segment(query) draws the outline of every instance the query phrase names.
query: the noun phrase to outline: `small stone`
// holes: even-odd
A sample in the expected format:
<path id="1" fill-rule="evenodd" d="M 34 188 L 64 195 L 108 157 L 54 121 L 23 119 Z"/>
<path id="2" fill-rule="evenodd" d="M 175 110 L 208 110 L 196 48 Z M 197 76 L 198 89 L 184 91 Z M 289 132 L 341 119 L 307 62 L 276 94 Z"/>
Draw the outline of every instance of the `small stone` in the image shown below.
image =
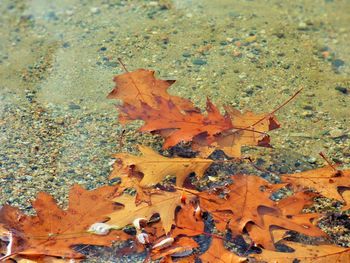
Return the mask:
<path id="1" fill-rule="evenodd" d="M 76 110 L 80 109 L 81 107 L 78 105 L 74 103 L 70 103 L 69 105 L 69 109 Z"/>
<path id="2" fill-rule="evenodd" d="M 330 136 L 330 137 L 334 138 L 338 138 L 343 136 L 345 135 L 344 131 L 338 128 L 336 128 L 334 129 L 329 132 Z"/>
<path id="3" fill-rule="evenodd" d="M 182 56 L 187 58 L 191 56 L 192 55 L 188 52 L 184 52 L 182 55 Z"/>
<path id="4" fill-rule="evenodd" d="M 256 41 L 257 40 L 257 36 L 255 35 L 251 36 L 250 36 L 245 39 L 245 43 L 251 43 Z"/>
<path id="5" fill-rule="evenodd" d="M 207 61 L 200 59 L 195 59 L 191 62 L 195 65 L 203 65 L 207 64 Z"/>
<path id="6" fill-rule="evenodd" d="M 336 90 L 344 94 L 348 94 L 348 92 L 349 92 L 347 88 L 342 86 L 336 86 L 335 89 Z"/>
<path id="7" fill-rule="evenodd" d="M 317 161 L 317 159 L 315 157 L 311 157 L 306 160 L 311 164 L 315 164 Z"/>
<path id="8" fill-rule="evenodd" d="M 306 23 L 304 22 L 300 22 L 298 25 L 297 29 L 303 31 L 307 30 L 308 28 Z"/>
<path id="9" fill-rule="evenodd" d="M 313 112 L 309 111 L 304 111 L 304 113 L 303 111 L 301 115 L 304 117 L 308 118 L 313 116 Z"/>
<path id="10" fill-rule="evenodd" d="M 344 65 L 345 63 L 343 60 L 339 59 L 335 59 L 332 61 L 332 65 L 334 68 L 338 68 Z"/>
<path id="11" fill-rule="evenodd" d="M 92 7 L 91 6 L 90 11 L 92 14 L 96 14 L 100 13 L 100 9 L 97 7 Z"/>

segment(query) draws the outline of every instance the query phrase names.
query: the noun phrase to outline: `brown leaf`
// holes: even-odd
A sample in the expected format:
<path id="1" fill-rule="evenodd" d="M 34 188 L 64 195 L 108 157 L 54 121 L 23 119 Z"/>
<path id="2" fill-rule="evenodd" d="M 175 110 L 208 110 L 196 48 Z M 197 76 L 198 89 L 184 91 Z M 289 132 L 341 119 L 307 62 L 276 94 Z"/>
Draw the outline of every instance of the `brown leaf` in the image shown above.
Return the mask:
<path id="1" fill-rule="evenodd" d="M 238 256 L 232 252 L 228 251 L 224 246 L 223 240 L 217 238 L 213 238 L 210 245 L 209 249 L 203 254 L 200 257 L 203 263 L 210 263 L 214 262 L 219 263 L 235 263 L 246 262 L 246 258 Z"/>
<path id="2" fill-rule="evenodd" d="M 201 234 L 203 234 L 204 230 L 204 223 L 199 213 L 196 209 L 192 204 L 185 204 L 187 205 L 182 205 L 181 208 L 176 215 L 176 228 L 172 231 L 172 235 L 176 237 L 176 236 L 180 235 L 195 236 Z"/>
<path id="3" fill-rule="evenodd" d="M 306 205 L 311 204 L 315 194 L 311 193 L 300 192 L 289 197 L 282 199 L 277 205 L 275 210 L 270 210 L 265 207 L 261 207 L 258 213 L 262 216 L 264 224 L 261 226 L 251 223 L 246 226 L 249 235 L 255 243 L 261 245 L 267 249 L 274 250 L 275 246 L 274 245 L 275 240 L 272 231 L 275 229 L 284 229 L 291 230 L 310 236 L 318 237 L 327 235 L 311 222 L 315 219 L 319 217 L 319 215 L 315 213 L 311 214 L 301 214 L 302 210 Z"/>
<path id="4" fill-rule="evenodd" d="M 107 235 L 101 236 L 88 233 L 87 231 L 91 225 L 97 222 L 103 222 L 105 219 L 104 214 L 117 210 L 115 206 L 110 200 L 117 188 L 106 186 L 90 191 L 84 189 L 77 185 L 74 185 L 69 192 L 69 207 L 65 211 L 58 207 L 53 197 L 46 193 L 42 192 L 38 194 L 37 199 L 33 202 L 33 206 L 37 214 L 36 216 L 29 216 L 22 213 L 19 209 L 5 205 L 0 211 L 0 223 L 13 234 L 13 239 L 12 253 L 19 255 L 34 255 L 39 257 L 44 255 L 60 257 L 75 258 L 84 258 L 82 254 L 73 250 L 71 245 L 82 244 L 110 246 L 114 240 L 127 239 L 127 235 L 121 231 L 112 231 Z"/>
<path id="5" fill-rule="evenodd" d="M 215 106 L 208 100 L 207 103 L 207 116 L 197 112 L 183 112 L 179 106 L 171 100 L 167 100 L 162 97 L 158 96 L 154 98 L 158 104 L 158 108 L 153 108 L 147 104 L 142 102 L 140 108 L 131 104 L 126 103 L 122 106 L 118 106 L 119 111 L 123 114 L 120 119 L 121 121 L 132 120 L 142 120 L 146 122 L 139 130 L 158 133 L 166 139 L 162 147 L 166 149 L 181 142 L 191 142 L 195 136 L 204 134 L 209 142 L 213 140 L 213 136 L 232 127 L 232 123 L 228 116 L 223 116 Z"/>
<path id="6" fill-rule="evenodd" d="M 146 146 L 139 146 L 139 149 L 143 156 L 136 156 L 129 154 L 122 153 L 114 155 L 114 157 L 120 159 L 123 163 L 121 170 L 119 167 L 114 171 L 112 172 L 113 176 L 121 176 L 129 171 L 131 166 L 134 166 L 134 170 L 143 174 L 143 178 L 140 182 L 140 187 L 149 187 L 161 182 L 166 176 L 171 175 L 176 176 L 176 186 L 182 186 L 186 178 L 190 173 L 194 172 L 198 177 L 202 177 L 204 173 L 213 161 L 209 159 L 195 158 L 170 158 L 162 156 Z"/>
<path id="7" fill-rule="evenodd" d="M 212 214 L 215 220 L 222 224 L 216 226 L 221 230 L 226 226 L 222 223 L 224 222 L 229 224 L 229 228 L 235 233 L 241 233 L 243 229 L 248 222 L 253 222 L 259 226 L 263 226 L 263 219 L 258 211 L 259 207 L 263 206 L 275 209 L 275 203 L 270 198 L 271 194 L 283 186 L 284 185 L 274 185 L 257 176 L 237 175 L 231 177 L 234 181 L 234 183 L 228 187 L 228 193 L 226 199 L 220 198 L 216 195 L 203 192 L 199 194 L 200 205 L 202 209 Z M 264 187 L 264 191 L 260 190 Z"/>
<path id="8" fill-rule="evenodd" d="M 175 192 L 162 192 L 151 196 L 151 200 L 152 206 L 145 203 L 141 203 L 140 205 L 136 206 L 134 197 L 127 195 L 123 195 L 118 197 L 113 200 L 125 206 L 123 209 L 117 210 L 107 215 L 110 219 L 107 224 L 114 225 L 119 227 L 123 227 L 129 224 L 133 223 L 134 220 L 138 218 L 145 218 L 149 220 L 153 214 L 159 213 L 161 220 L 163 226 L 166 233 L 169 233 L 173 224 L 175 223 L 175 208 L 181 205 L 182 192 L 177 191 Z"/>
<path id="9" fill-rule="evenodd" d="M 350 170 L 339 171 L 330 166 L 293 174 L 286 174 L 280 177 L 283 181 L 297 187 L 311 188 L 316 190 L 322 195 L 328 198 L 333 198 L 340 201 L 344 202 L 344 201 L 341 195 L 338 191 L 340 187 L 346 188 L 350 188 Z"/>
<path id="10" fill-rule="evenodd" d="M 185 257 L 191 255 L 193 249 L 198 247 L 198 244 L 192 238 L 188 237 L 181 237 L 177 239 L 176 239 L 174 243 L 171 246 L 164 249 L 158 250 L 156 249 L 151 251 L 152 255 L 152 259 L 154 260 L 159 259 L 163 257 L 170 256 L 182 257 L 182 254 L 184 258 Z"/>
<path id="11" fill-rule="evenodd" d="M 200 152 L 200 156 L 206 157 L 210 155 L 214 150 L 219 149 L 223 151 L 230 157 L 241 157 L 241 146 L 257 146 L 270 147 L 270 138 L 267 132 L 280 127 L 275 116 L 266 114 L 256 114 L 249 111 L 242 113 L 240 111 L 226 105 L 225 109 L 232 121 L 232 129 L 216 135 L 212 143 L 210 144 L 203 138 L 199 137 L 195 139 L 192 148 Z"/>
<path id="12" fill-rule="evenodd" d="M 282 243 L 294 249 L 295 251 L 291 253 L 284 253 L 267 250 L 263 250 L 262 254 L 254 255 L 254 258 L 257 260 L 266 262 L 283 263 L 293 263 L 297 261 L 305 263 L 345 263 L 350 262 L 350 248 L 344 248 L 335 246 L 327 245 L 317 245 L 317 246 L 301 244 L 300 243 L 288 242 L 284 241 L 286 242 Z"/>
<path id="13" fill-rule="evenodd" d="M 172 80 L 162 80 L 154 78 L 154 71 L 142 69 L 139 69 L 133 72 L 127 72 L 123 74 L 114 77 L 114 82 L 116 83 L 116 87 L 112 90 L 108 96 L 108 98 L 113 99 L 119 99 L 126 103 L 133 105 L 140 108 L 142 103 L 148 104 L 150 106 L 154 108 L 158 108 L 158 103 L 155 99 L 156 96 L 160 96 L 167 100 L 171 99 L 181 110 L 190 111 L 197 111 L 192 102 L 184 98 L 179 97 L 171 95 L 166 90 L 176 81 Z"/>

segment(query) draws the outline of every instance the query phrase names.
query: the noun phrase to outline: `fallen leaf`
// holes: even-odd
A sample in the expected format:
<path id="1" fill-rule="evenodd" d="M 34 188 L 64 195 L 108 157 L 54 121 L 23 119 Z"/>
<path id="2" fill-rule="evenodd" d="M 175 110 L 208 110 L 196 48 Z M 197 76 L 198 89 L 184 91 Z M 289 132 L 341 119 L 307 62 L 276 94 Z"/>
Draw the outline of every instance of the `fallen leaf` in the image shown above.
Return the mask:
<path id="1" fill-rule="evenodd" d="M 225 249 L 224 245 L 223 240 L 222 240 L 218 238 L 212 238 L 210 246 L 208 250 L 200 256 L 202 263 L 210 263 L 214 262 L 221 263 L 235 263 L 246 262 L 246 258 L 245 257 L 241 257 L 226 249 Z"/>
<path id="2" fill-rule="evenodd" d="M 202 177 L 204 173 L 213 161 L 209 159 L 195 158 L 170 158 L 162 156 L 146 146 L 139 146 L 139 149 L 143 156 L 136 156 L 129 154 L 122 153 L 114 155 L 114 157 L 120 159 L 122 162 L 122 167 L 117 167 L 116 171 L 112 171 L 113 177 L 122 175 L 129 172 L 131 166 L 134 166 L 134 170 L 143 174 L 143 178 L 140 182 L 140 187 L 149 187 L 161 182 L 166 176 L 171 175 L 176 176 L 176 186 L 182 186 L 186 178 L 190 173 L 194 172 L 198 177 Z"/>
<path id="3" fill-rule="evenodd" d="M 232 177 L 234 183 L 227 188 L 228 193 L 226 199 L 220 198 L 214 194 L 203 192 L 199 193 L 200 206 L 203 210 L 208 212 L 213 216 L 215 220 L 222 223 L 218 227 L 219 230 L 223 231 L 227 222 L 229 227 L 234 233 L 241 233 L 248 222 L 252 222 L 260 226 L 264 226 L 263 217 L 259 214 L 258 209 L 262 206 L 268 207 L 275 210 L 275 202 L 270 199 L 271 194 L 275 191 L 283 187 L 283 184 L 272 185 L 265 180 L 257 176 L 240 175 L 236 175 Z M 263 187 L 265 191 L 261 191 Z"/>
<path id="4" fill-rule="evenodd" d="M 284 253 L 273 251 L 267 250 L 263 250 L 261 254 L 253 255 L 256 260 L 267 262 L 282 263 L 292 263 L 296 262 L 311 263 L 346 263 L 350 262 L 350 248 L 345 248 L 329 245 L 318 245 L 316 246 L 284 241 L 283 244 L 284 244 L 294 249 L 295 251 L 291 253 Z"/>
<path id="5" fill-rule="evenodd" d="M 218 149 L 224 151 L 229 156 L 239 158 L 241 157 L 241 150 L 242 146 L 257 146 L 270 147 L 270 137 L 266 132 L 279 128 L 280 125 L 274 115 L 264 114 L 256 114 L 249 111 L 242 113 L 240 111 L 228 106 L 224 107 L 232 122 L 232 127 L 230 130 L 224 131 L 216 135 L 214 140 L 209 145 L 205 138 L 197 137 L 192 144 L 192 148 L 200 153 L 200 156 L 205 157 L 210 155 L 213 151 Z"/>
<path id="6" fill-rule="evenodd" d="M 204 233 L 204 228 L 205 226 L 200 214 L 197 209 L 199 208 L 194 207 L 190 202 L 190 204 L 182 205 L 180 210 L 177 213 L 175 222 L 176 228 L 172 230 L 172 235 L 175 236 L 181 235 L 194 236 L 199 235 Z"/>
<path id="7" fill-rule="evenodd" d="M 339 188 L 350 188 L 350 170 L 342 170 L 344 171 L 336 170 L 330 166 L 320 168 L 316 169 L 293 174 L 286 174 L 281 176 L 282 181 L 290 184 L 295 187 L 299 187 L 310 188 L 314 189 L 322 195 L 328 198 L 332 198 L 337 200 L 343 202 L 345 201 L 339 192 Z"/>
<path id="8" fill-rule="evenodd" d="M 158 108 L 153 108 L 145 103 L 141 102 L 141 108 L 137 107 L 132 104 L 125 103 L 121 106 L 117 106 L 119 110 L 123 114 L 120 118 L 121 121 L 135 120 L 142 120 L 146 123 L 139 130 L 157 133 L 164 137 L 165 141 L 163 145 L 164 150 L 181 142 L 191 142 L 195 136 L 201 135 L 205 135 L 208 141 L 213 141 L 213 136 L 232 127 L 231 121 L 227 115 L 223 116 L 217 108 L 208 100 L 207 103 L 207 116 L 197 112 L 184 112 L 171 100 L 167 100 L 162 97 L 158 96 L 154 98 L 158 104 Z"/>
<path id="9" fill-rule="evenodd" d="M 114 225 L 119 227 L 123 227 L 132 223 L 135 219 L 139 218 L 143 218 L 150 219 L 154 214 L 158 213 L 160 216 L 162 224 L 166 233 L 169 233 L 173 224 L 175 223 L 175 209 L 181 205 L 181 201 L 182 193 L 178 191 L 174 192 L 162 192 L 151 196 L 151 205 L 145 203 L 141 203 L 140 205 L 136 206 L 135 201 L 135 197 L 130 196 L 125 194 L 121 196 L 116 197 L 114 201 L 123 205 L 124 207 L 123 209 L 117 210 L 107 215 L 110 219 L 107 224 Z"/>
<path id="10" fill-rule="evenodd" d="M 141 103 L 145 103 L 154 108 L 158 108 L 158 103 L 155 98 L 156 96 L 160 96 L 167 100 L 171 99 L 181 110 L 188 111 L 197 111 L 197 108 L 193 105 L 191 101 L 181 97 L 171 95 L 166 91 L 176 80 L 161 80 L 154 77 L 154 71 L 150 70 L 143 69 L 139 69 L 132 72 L 128 72 L 115 76 L 113 80 L 116 84 L 116 87 L 109 93 L 108 98 L 113 99 L 119 99 L 126 103 L 133 105 L 137 107 L 141 107 Z"/>
<path id="11" fill-rule="evenodd" d="M 274 211 L 263 206 L 259 208 L 259 214 L 262 216 L 264 224 L 261 226 L 251 223 L 247 224 L 246 228 L 251 239 L 257 244 L 262 245 L 265 249 L 274 250 L 275 248 L 274 244 L 278 240 L 274 240 L 273 231 L 275 229 L 281 229 L 291 230 L 310 236 L 316 237 L 327 236 L 324 232 L 311 222 L 320 215 L 315 213 L 305 214 L 302 213 L 302 209 L 307 205 L 311 204 L 315 194 L 311 193 L 299 192 L 278 202 Z"/>
<path id="12" fill-rule="evenodd" d="M 106 186 L 90 191 L 84 189 L 75 184 L 70 190 L 69 195 L 69 207 L 65 210 L 59 208 L 52 196 L 46 193 L 42 192 L 38 194 L 37 199 L 33 202 L 33 206 L 37 214 L 36 216 L 29 216 L 22 213 L 19 209 L 6 205 L 0 210 L 0 223 L 13 234 L 13 244 L 10 251 L 14 255 L 20 255 L 41 257 L 42 256 L 50 256 L 72 258 L 84 258 L 82 254 L 73 250 L 72 246 L 78 244 L 83 244 L 109 246 L 116 240 L 127 239 L 127 234 L 121 231 L 111 231 L 108 235 L 100 236 L 88 233 L 87 231 L 92 223 L 101 222 L 105 220 L 104 214 L 109 213 L 116 210 L 115 205 L 110 201 L 116 190 L 115 187 Z"/>
<path id="13" fill-rule="evenodd" d="M 181 257 L 185 257 L 191 255 L 194 249 L 198 247 L 198 244 L 192 238 L 188 237 L 179 237 L 171 246 L 164 249 L 156 250 L 158 249 L 153 249 L 151 252 L 152 256 L 152 260 L 156 260 L 166 256 Z"/>

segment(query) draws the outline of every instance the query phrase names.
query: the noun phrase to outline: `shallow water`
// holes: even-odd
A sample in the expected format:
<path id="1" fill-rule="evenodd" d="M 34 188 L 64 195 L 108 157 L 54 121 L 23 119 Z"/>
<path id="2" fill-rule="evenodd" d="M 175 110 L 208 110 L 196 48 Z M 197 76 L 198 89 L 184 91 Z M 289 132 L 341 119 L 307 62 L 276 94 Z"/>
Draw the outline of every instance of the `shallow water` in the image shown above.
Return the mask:
<path id="1" fill-rule="evenodd" d="M 121 58 L 130 71 L 139 68 L 155 69 L 159 77 L 176 80 L 172 92 L 191 99 L 203 108 L 207 96 L 218 105 L 230 104 L 242 110 L 253 110 L 257 112 L 270 112 L 303 87 L 301 95 L 276 113 L 283 127 L 271 133 L 274 152 L 290 152 L 315 166 L 321 166 L 324 161 L 318 154 L 321 150 L 332 160 L 350 166 L 349 116 L 350 90 L 350 48 L 349 44 L 350 2 L 346 0 L 290 1 L 175 0 L 152 1 L 0 1 L 0 8 L 0 197 L 0 204 L 9 203 L 25 208 L 32 207 L 28 201 L 39 191 L 49 191 L 63 204 L 70 184 L 79 183 L 91 188 L 107 183 L 107 177 L 110 170 L 111 154 L 122 151 L 135 151 L 136 143 L 144 143 L 158 147 L 160 142 L 146 135 L 138 136 L 133 125 L 127 127 L 122 145 L 120 136 L 124 127 L 119 125 L 113 103 L 105 97 L 113 87 L 112 77 L 123 72 L 116 59 Z"/>

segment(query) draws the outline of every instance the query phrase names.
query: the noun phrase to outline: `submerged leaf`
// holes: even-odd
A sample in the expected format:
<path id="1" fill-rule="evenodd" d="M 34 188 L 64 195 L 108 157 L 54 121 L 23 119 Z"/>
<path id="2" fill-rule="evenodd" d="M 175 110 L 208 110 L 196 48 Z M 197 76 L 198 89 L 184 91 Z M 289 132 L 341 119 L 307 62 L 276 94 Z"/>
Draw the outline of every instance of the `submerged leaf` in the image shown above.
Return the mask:
<path id="1" fill-rule="evenodd" d="M 116 187 L 105 186 L 91 191 L 86 190 L 75 184 L 69 192 L 69 207 L 65 210 L 59 208 L 52 196 L 42 192 L 38 194 L 37 199 L 33 202 L 33 206 L 37 214 L 36 216 L 29 216 L 22 213 L 19 209 L 5 205 L 0 211 L 0 224 L 4 224 L 5 228 L 12 233 L 13 237 L 11 252 L 18 255 L 51 256 L 73 258 L 84 258 L 82 254 L 73 250 L 71 246 L 79 244 L 86 244 L 106 246 L 110 246 L 114 240 L 127 239 L 125 232 L 112 230 L 109 234 L 102 236 L 92 234 L 88 232 L 89 227 L 96 222 L 102 222 L 106 219 L 104 215 L 117 210 L 111 199 L 116 191 Z"/>
<path id="2" fill-rule="evenodd" d="M 129 154 L 122 153 L 114 155 L 114 157 L 120 159 L 122 162 L 122 168 L 117 167 L 115 171 L 112 172 L 113 176 L 119 176 L 130 171 L 130 167 L 134 165 L 134 170 L 143 174 L 143 178 L 140 182 L 140 187 L 149 187 L 161 182 L 166 176 L 171 175 L 176 176 L 176 186 L 182 186 L 186 178 L 190 173 L 194 172 L 198 177 L 202 177 L 205 171 L 213 161 L 209 159 L 195 158 L 170 158 L 162 156 L 146 146 L 139 146 L 139 149 L 143 156 L 136 156 Z"/>

